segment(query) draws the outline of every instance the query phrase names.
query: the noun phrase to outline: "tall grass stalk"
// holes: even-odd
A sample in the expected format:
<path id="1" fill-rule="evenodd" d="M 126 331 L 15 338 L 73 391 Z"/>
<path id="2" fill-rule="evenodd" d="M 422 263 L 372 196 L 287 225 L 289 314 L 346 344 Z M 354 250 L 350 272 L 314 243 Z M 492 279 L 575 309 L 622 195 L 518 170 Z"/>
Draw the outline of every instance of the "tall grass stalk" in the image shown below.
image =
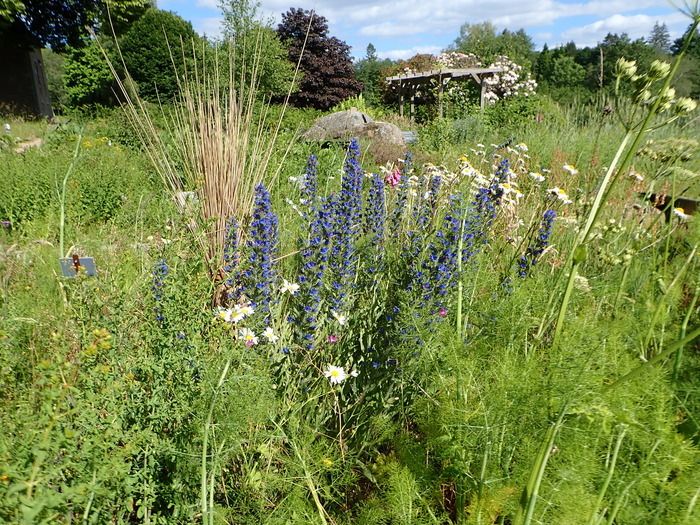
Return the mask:
<path id="1" fill-rule="evenodd" d="M 208 489 L 207 484 L 208 478 L 207 459 L 208 451 L 209 431 L 212 424 L 214 410 L 219 392 L 227 376 L 231 363 L 230 358 L 226 363 L 223 369 L 216 387 L 212 395 L 206 422 L 204 426 L 203 438 L 200 469 L 201 483 L 201 499 L 202 523 L 205 524 L 209 523 L 213 524 L 213 505 L 209 505 L 207 495 Z"/>
<path id="2" fill-rule="evenodd" d="M 586 259 L 586 243 L 605 203 L 608 199 L 614 186 L 631 162 L 640 144 L 650 127 L 652 121 L 662 103 L 661 94 L 667 91 L 690 44 L 700 22 L 700 15 L 695 15 L 680 52 L 676 57 L 669 73 L 666 77 L 662 87 L 639 125 L 628 129 L 599 187 L 585 223 L 574 243 L 568 261 L 570 268 L 567 285 L 559 307 L 552 343 L 552 347 L 556 348 L 559 343 L 569 303 L 572 287 L 580 266 Z"/>
<path id="3" fill-rule="evenodd" d="M 690 333 L 686 335 L 663 351 L 658 353 L 650 359 L 637 367 L 614 382 L 606 386 L 602 391 L 607 392 L 613 390 L 622 384 L 636 377 L 641 374 L 650 366 L 672 355 L 687 344 L 691 342 L 698 337 L 700 337 L 700 326 L 696 326 Z"/>
<path id="4" fill-rule="evenodd" d="M 158 103 L 159 113 L 166 124 L 163 131 L 154 124 L 150 106 L 139 95 L 129 75 L 123 81 L 103 48 L 103 53 L 116 80 L 124 112 L 151 163 L 182 212 L 189 212 L 189 204 L 180 192 L 187 190 L 196 192 L 199 204 L 194 207 L 196 221 L 189 224 L 191 229 L 204 232 L 197 237 L 202 246 L 211 271 L 215 272 L 223 249 L 226 219 L 232 216 L 245 226 L 254 202 L 254 188 L 263 181 L 267 186 L 276 179 L 297 136 L 293 136 L 283 148 L 278 142 L 282 121 L 299 69 L 298 65 L 277 122 L 272 131 L 267 128 L 270 105 L 269 100 L 262 101 L 257 110 L 259 77 L 262 57 L 262 28 L 255 32 L 255 48 L 252 58 L 236 56 L 236 46 L 232 43 L 214 48 L 213 60 L 209 60 L 205 42 L 200 49 L 193 41 L 190 51 L 185 51 L 185 44 L 181 43 L 182 62 L 186 64 L 183 73 L 178 73 L 171 48 L 171 57 L 179 93 L 171 108 Z M 272 154 L 281 149 L 284 153 L 277 167 L 271 166 Z M 221 65 L 227 65 L 227 74 L 221 74 Z"/>

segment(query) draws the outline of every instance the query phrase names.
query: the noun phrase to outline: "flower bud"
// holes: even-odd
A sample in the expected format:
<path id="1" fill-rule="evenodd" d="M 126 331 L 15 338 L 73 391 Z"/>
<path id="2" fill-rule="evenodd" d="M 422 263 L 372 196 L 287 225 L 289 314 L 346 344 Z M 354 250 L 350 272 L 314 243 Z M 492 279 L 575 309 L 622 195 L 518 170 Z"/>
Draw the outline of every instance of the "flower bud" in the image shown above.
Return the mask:
<path id="1" fill-rule="evenodd" d="M 616 75 L 621 76 L 625 76 L 630 78 L 636 74 L 637 68 L 635 61 L 629 61 L 624 58 L 620 58 L 616 63 Z"/>
<path id="2" fill-rule="evenodd" d="M 649 72 L 649 76 L 655 79 L 663 79 L 669 74 L 670 70 L 670 64 L 659 60 L 654 60 L 651 65 Z"/>
<path id="3" fill-rule="evenodd" d="M 697 108 L 697 102 L 694 100 L 686 97 L 682 97 L 677 100 L 676 105 L 676 109 L 678 113 L 690 113 Z"/>
<path id="4" fill-rule="evenodd" d="M 635 102 L 643 104 L 645 104 L 649 102 L 652 96 L 651 92 L 647 89 L 643 89 L 639 91 L 638 91 L 636 95 L 635 96 Z"/>

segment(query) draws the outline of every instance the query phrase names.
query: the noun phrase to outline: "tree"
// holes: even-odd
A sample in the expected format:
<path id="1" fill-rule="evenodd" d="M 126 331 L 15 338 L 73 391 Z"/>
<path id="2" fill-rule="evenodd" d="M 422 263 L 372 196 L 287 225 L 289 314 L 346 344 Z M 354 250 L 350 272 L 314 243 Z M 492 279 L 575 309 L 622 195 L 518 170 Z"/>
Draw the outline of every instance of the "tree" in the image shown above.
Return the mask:
<path id="1" fill-rule="evenodd" d="M 300 62 L 300 69 L 303 75 L 298 92 L 293 95 L 291 101 L 294 105 L 302 107 L 313 107 L 319 109 L 329 109 L 344 100 L 361 92 L 362 84 L 356 80 L 348 45 L 337 38 L 328 36 L 328 24 L 326 18 L 300 8 L 292 8 L 282 15 L 282 20 L 277 29 L 280 39 L 288 48 L 288 58 L 293 63 Z"/>
<path id="2" fill-rule="evenodd" d="M 532 40 L 523 29 L 513 32 L 507 29 L 498 34 L 496 28 L 490 21 L 477 24 L 464 23 L 460 29 L 460 35 L 451 46 L 454 50 L 466 53 L 472 53 L 479 57 L 485 64 L 493 61 L 499 56 L 507 56 L 519 63 L 529 67 L 533 59 L 534 44 Z"/>
<path id="3" fill-rule="evenodd" d="M 671 47 L 671 41 L 668 29 L 665 23 L 661 24 L 657 21 L 654 25 L 650 34 L 646 42 L 659 53 L 664 54 L 669 54 Z"/>
<path id="4" fill-rule="evenodd" d="M 392 61 L 387 59 L 383 60 L 379 60 L 374 45 L 370 43 L 367 47 L 366 52 L 366 56 L 355 64 L 355 71 L 356 77 L 363 85 L 363 96 L 370 105 L 378 105 L 381 101 L 381 96 L 384 79 L 383 70 L 391 66 Z"/>
<path id="5" fill-rule="evenodd" d="M 65 54 L 65 60 L 63 66 L 63 81 L 66 101 L 70 106 L 105 105 L 113 103 L 114 98 L 113 93 L 114 78 L 106 62 L 101 48 L 112 48 L 112 40 L 105 38 L 102 42 L 92 41 L 87 46 L 71 48 Z"/>
<path id="6" fill-rule="evenodd" d="M 127 70 L 139 87 L 140 95 L 149 100 L 172 99 L 178 91 L 176 74 L 182 74 L 184 70 L 183 53 L 186 57 L 192 48 L 191 42 L 198 38 L 190 23 L 173 13 L 152 8 L 147 11 L 140 19 L 135 22 L 124 36 L 120 45 Z M 181 43 L 185 46 L 183 51 Z"/>
<path id="7" fill-rule="evenodd" d="M 256 92 L 263 96 L 281 97 L 287 94 L 294 78 L 294 65 L 287 59 L 287 50 L 282 44 L 277 34 L 270 26 L 270 21 L 259 21 L 258 16 L 260 3 L 247 0 L 219 0 L 219 6 L 223 15 L 223 34 L 227 45 L 233 45 L 237 65 L 243 65 L 247 70 L 243 72 L 248 84 L 254 68 L 252 64 L 257 62 L 256 73 L 257 86 Z M 223 78 L 230 78 L 227 71 L 223 73 Z M 234 78 L 238 79 L 239 75 L 235 73 Z"/>
<path id="8" fill-rule="evenodd" d="M 576 86 L 582 84 L 586 74 L 585 68 L 577 63 L 571 56 L 563 55 L 554 59 L 553 63 L 552 74 L 550 81 L 551 85 L 559 87 L 569 86 Z"/>

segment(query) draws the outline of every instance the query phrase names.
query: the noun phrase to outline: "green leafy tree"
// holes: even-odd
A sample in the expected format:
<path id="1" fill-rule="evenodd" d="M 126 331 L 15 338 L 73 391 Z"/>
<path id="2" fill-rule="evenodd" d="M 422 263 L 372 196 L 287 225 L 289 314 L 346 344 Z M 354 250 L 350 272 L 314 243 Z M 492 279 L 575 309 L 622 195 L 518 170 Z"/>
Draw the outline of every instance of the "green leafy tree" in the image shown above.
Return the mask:
<path id="1" fill-rule="evenodd" d="M 191 24 L 172 12 L 155 9 L 149 9 L 140 19 L 135 22 L 124 36 L 120 45 L 127 70 L 138 86 L 140 95 L 148 100 L 168 100 L 174 97 L 178 90 L 176 74 L 184 73 L 183 50 L 180 45 L 184 45 L 184 55 L 187 56 L 192 41 L 198 38 Z"/>
<path id="2" fill-rule="evenodd" d="M 277 29 L 280 39 L 288 48 L 288 59 L 295 64 L 299 61 L 303 77 L 300 83 L 298 92 L 293 95 L 291 102 L 298 107 L 311 107 L 326 110 L 349 98 L 362 92 L 362 84 L 356 79 L 348 45 L 337 38 L 328 35 L 328 23 L 326 18 L 300 8 L 292 8 L 282 15 L 282 20 Z"/>
<path id="3" fill-rule="evenodd" d="M 566 55 L 562 55 L 553 60 L 552 69 L 552 75 L 549 82 L 554 86 L 574 86 L 582 84 L 585 78 L 586 72 L 585 68 L 579 64 L 570 56 Z"/>
<path id="4" fill-rule="evenodd" d="M 498 56 L 505 55 L 518 63 L 529 67 L 534 57 L 534 44 L 531 38 L 523 29 L 513 32 L 505 28 L 500 34 L 492 22 L 482 22 L 484 23 L 472 24 L 466 23 L 461 26 L 459 35 L 451 47 L 456 51 L 475 54 L 484 63 L 492 63 Z"/>
<path id="5" fill-rule="evenodd" d="M 86 46 L 71 48 L 65 54 L 65 61 L 63 65 L 63 83 L 66 103 L 72 107 L 80 106 L 111 105 L 114 101 L 113 89 L 114 79 L 103 55 L 101 47 L 110 51 L 113 44 L 111 40 L 104 38 L 100 43 L 92 41 Z"/>
<path id="6" fill-rule="evenodd" d="M 252 64 L 256 63 L 257 77 L 257 91 L 259 95 L 279 98 L 287 94 L 293 81 L 295 65 L 289 61 L 287 49 L 283 46 L 276 32 L 270 26 L 271 20 L 259 20 L 260 3 L 247 0 L 220 0 L 219 5 L 223 15 L 223 35 L 227 45 L 233 45 L 236 58 L 236 64 L 245 67 L 245 78 L 249 83 L 253 68 Z M 222 77 L 230 78 L 227 72 Z M 237 73 L 233 78 L 240 78 Z M 226 60 L 224 66 L 229 66 Z"/>

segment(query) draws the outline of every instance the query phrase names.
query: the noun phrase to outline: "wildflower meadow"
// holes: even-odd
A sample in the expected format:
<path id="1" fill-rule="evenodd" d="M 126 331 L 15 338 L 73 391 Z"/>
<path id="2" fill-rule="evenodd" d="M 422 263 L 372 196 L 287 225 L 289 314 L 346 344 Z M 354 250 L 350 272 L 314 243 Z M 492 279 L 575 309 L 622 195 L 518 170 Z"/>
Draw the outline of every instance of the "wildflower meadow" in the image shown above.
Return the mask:
<path id="1" fill-rule="evenodd" d="M 416 124 L 385 109 L 385 118 L 414 129 L 419 140 L 387 159 L 366 137 L 320 143 L 298 139 L 321 113 L 255 99 L 255 82 L 223 81 L 220 70 L 193 56 L 199 77 L 180 76 L 179 97 L 168 106 L 144 102 L 124 83 L 122 107 L 50 123 L 7 118 L 13 138 L 41 133 L 43 146 L 16 153 L 9 138 L 0 149 L 0 517 L 1 523 L 422 525 L 427 524 L 692 524 L 700 522 L 700 345 L 700 217 L 686 204 L 698 197 L 698 123 L 695 99 L 675 95 L 676 63 L 656 62 L 646 69 L 629 56 L 616 62 L 615 89 L 599 99 L 545 107 L 547 121 L 515 119 L 513 125 L 488 122 L 488 107 L 465 129 L 449 118 Z M 509 87 L 489 89 L 495 105 L 534 94 L 535 83 L 508 64 Z M 80 258 L 93 258 L 97 275 L 88 275 Z"/>

